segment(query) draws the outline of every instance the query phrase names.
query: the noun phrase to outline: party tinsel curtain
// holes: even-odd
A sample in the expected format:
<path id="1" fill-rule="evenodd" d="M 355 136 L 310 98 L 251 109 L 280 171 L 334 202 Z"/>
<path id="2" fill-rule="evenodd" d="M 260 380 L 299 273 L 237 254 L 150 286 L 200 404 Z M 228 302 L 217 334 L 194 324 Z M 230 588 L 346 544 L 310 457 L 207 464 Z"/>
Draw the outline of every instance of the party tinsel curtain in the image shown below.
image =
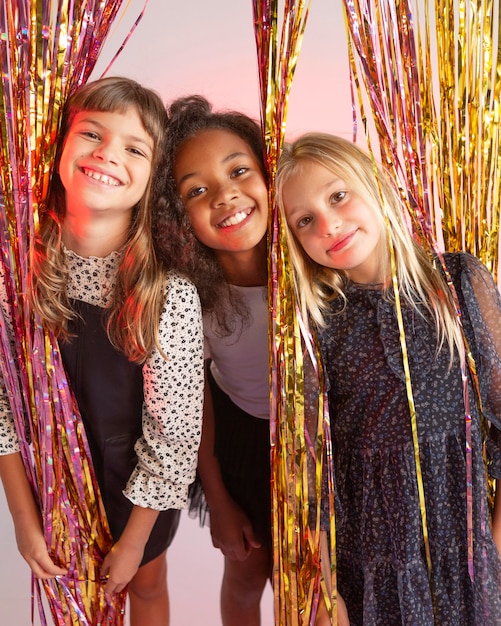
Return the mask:
<path id="1" fill-rule="evenodd" d="M 319 600 L 322 596 L 335 621 L 335 570 L 333 545 L 320 546 L 320 509 L 322 505 L 331 509 L 331 537 L 335 537 L 333 508 L 330 436 L 322 368 L 314 340 L 298 311 L 290 273 L 287 245 L 274 197 L 274 181 L 277 161 L 284 138 L 288 98 L 308 13 L 307 2 L 287 0 L 282 3 L 271 0 L 253 0 L 255 28 L 261 95 L 261 113 L 270 186 L 269 255 L 269 279 L 271 386 L 271 447 L 272 477 L 275 622 L 283 626 L 314 624 Z M 323 490 L 331 494 L 324 503 L 321 498 L 322 485 L 329 487 Z M 283 18 L 279 19 L 279 4 L 283 11 Z M 327 573 L 322 575 L 322 561 Z"/>
<path id="2" fill-rule="evenodd" d="M 112 600 L 106 599 L 99 575 L 99 567 L 111 544 L 111 536 L 92 467 L 90 453 L 77 407 L 68 387 L 56 340 L 46 332 L 31 310 L 26 296 L 29 265 L 29 252 L 40 204 L 44 199 L 51 171 L 62 108 L 69 94 L 88 79 L 114 20 L 121 6 L 122 1 L 0 0 L 0 41 L 2 80 L 0 84 L 1 170 L 0 231 L 3 271 L 8 296 L 14 343 L 9 338 L 9 321 L 0 316 L 0 356 L 1 372 L 15 420 L 26 470 L 39 506 L 49 551 L 55 562 L 68 568 L 68 576 L 42 582 L 54 623 L 71 625 L 122 624 L 125 595 L 121 594 Z M 42 625 L 46 623 L 40 586 L 36 582 L 35 587 Z"/>
<path id="3" fill-rule="evenodd" d="M 466 251 L 480 258 L 498 279 L 501 144 L 500 108 L 501 104 L 500 9 L 498 0 L 477 0 L 473 3 L 454 0 L 361 0 L 355 3 L 344 0 L 355 114 L 354 121 L 355 139 L 360 118 L 370 150 L 389 175 L 400 194 L 414 234 L 427 249 L 438 256 L 447 275 L 441 251 Z M 392 273 L 415 454 L 417 484 L 421 507 L 423 537 L 431 577 L 433 570 L 429 547 L 418 432 L 400 303 L 393 251 L 392 256 Z M 466 502 L 468 521 L 468 558 L 470 577 L 474 580 L 472 533 L 471 436 L 470 402 L 474 401 L 464 383 L 466 486 Z M 478 384 L 473 358 L 465 342 L 466 363 L 463 367 L 463 381 L 467 380 L 467 367 L 474 382 Z M 461 317 L 456 294 L 449 276 L 449 283 L 460 321 Z"/>
<path id="4" fill-rule="evenodd" d="M 361 0 L 354 2 L 344 0 L 353 89 L 357 96 L 359 113 L 369 142 L 401 192 L 417 235 L 427 246 L 453 251 L 468 251 L 481 259 L 499 280 L 499 218 L 501 198 L 501 69 L 500 6 L 498 0 L 477 0 L 470 2 L 455 0 Z"/>

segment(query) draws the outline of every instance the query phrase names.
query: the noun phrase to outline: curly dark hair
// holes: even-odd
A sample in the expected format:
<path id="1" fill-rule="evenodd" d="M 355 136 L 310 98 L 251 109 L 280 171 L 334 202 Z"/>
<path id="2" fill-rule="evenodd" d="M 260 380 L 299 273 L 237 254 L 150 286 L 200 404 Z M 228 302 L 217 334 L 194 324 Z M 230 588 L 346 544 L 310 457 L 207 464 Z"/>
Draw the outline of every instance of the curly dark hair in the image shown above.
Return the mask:
<path id="1" fill-rule="evenodd" d="M 257 122 L 243 113 L 232 111 L 213 111 L 211 104 L 201 95 L 192 95 L 174 100 L 168 109 L 168 121 L 164 153 L 164 160 L 159 169 L 160 177 L 157 183 L 163 186 L 163 195 L 154 217 L 154 236 L 159 256 L 166 265 L 180 272 L 192 281 L 198 289 L 204 312 L 214 312 L 222 331 L 230 332 L 228 312 L 228 302 L 233 310 L 245 316 L 245 312 L 230 288 L 219 262 L 214 251 L 200 242 L 196 237 L 178 191 L 174 177 L 174 163 L 180 148 L 185 141 L 206 130 L 224 130 L 235 134 L 247 143 L 256 157 L 266 181 L 267 177 L 264 158 L 261 128 Z M 170 234 L 174 228 L 178 233 L 174 239 Z"/>

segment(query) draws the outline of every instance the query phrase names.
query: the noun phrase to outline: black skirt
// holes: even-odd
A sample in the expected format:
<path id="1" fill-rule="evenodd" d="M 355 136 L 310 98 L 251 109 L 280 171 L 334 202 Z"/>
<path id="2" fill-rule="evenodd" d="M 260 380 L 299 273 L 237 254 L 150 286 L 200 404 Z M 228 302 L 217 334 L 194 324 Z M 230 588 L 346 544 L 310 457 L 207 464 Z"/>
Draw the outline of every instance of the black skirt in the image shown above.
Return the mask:
<path id="1" fill-rule="evenodd" d="M 240 409 L 219 387 L 212 376 L 208 361 L 206 369 L 208 382 L 211 390 L 215 421 L 215 447 L 214 451 L 219 463 L 224 484 L 232 498 L 243 510 L 252 524 L 256 538 L 271 549 L 272 544 L 271 523 L 270 449 L 270 429 L 268 420 L 257 418 Z M 208 511 L 199 479 L 190 490 L 190 516 L 198 515 L 205 524 Z"/>

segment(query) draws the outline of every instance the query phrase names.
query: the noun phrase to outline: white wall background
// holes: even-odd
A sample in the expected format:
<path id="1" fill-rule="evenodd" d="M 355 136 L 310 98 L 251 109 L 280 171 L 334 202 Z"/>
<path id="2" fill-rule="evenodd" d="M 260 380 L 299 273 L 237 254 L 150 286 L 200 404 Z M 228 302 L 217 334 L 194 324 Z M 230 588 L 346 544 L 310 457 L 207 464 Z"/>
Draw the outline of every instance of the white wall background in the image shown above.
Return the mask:
<path id="1" fill-rule="evenodd" d="M 166 102 L 178 96 L 199 93 L 204 94 L 218 108 L 238 109 L 259 119 L 258 81 L 251 0 L 184 0 L 177 2 L 162 0 L 149 0 L 144 17 L 107 75 L 127 75 L 158 91 Z M 351 116 L 346 39 L 341 0 L 312 0 L 311 9 L 291 95 L 287 128 L 289 138 L 307 130 L 321 130 L 351 137 Z M 216 626 L 220 624 L 218 595 L 222 571 L 222 556 L 212 547 L 208 530 L 200 529 L 196 521 L 183 516 L 180 529 L 169 552 L 169 584 L 171 596 L 172 626 Z M 31 587 L 29 570 L 17 552 L 12 525 L 1 489 L 0 492 L 0 626 L 29 626 Z M 92 78 L 100 77 L 144 5 L 142 0 L 131 0 L 126 14 L 114 27 Z M 273 622 L 273 600 L 269 587 L 263 601 L 263 626 L 271 626 Z"/>

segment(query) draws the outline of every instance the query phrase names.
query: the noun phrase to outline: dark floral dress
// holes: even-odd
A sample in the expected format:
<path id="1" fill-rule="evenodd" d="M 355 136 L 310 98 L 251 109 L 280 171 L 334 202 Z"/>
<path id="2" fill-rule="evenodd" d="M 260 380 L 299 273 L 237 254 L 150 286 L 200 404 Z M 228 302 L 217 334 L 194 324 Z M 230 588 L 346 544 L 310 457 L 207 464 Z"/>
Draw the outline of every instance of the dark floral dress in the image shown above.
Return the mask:
<path id="1" fill-rule="evenodd" d="M 423 486 L 432 566 L 428 568 L 423 537 L 410 414 L 395 305 L 384 299 L 380 286 L 349 285 L 345 310 L 337 299 L 332 304 L 326 327 L 318 335 L 330 383 L 329 396 L 337 502 L 336 511 L 337 585 L 346 602 L 352 626 L 487 626 L 501 624 L 500 561 L 490 530 L 480 422 L 471 381 L 468 392 L 472 413 L 473 581 L 468 571 L 465 413 L 461 372 L 457 358 L 450 369 L 448 346 L 436 353 L 437 339 L 433 319 L 402 306 L 413 396 L 416 412 Z M 446 262 L 458 292 L 466 335 L 477 364 L 484 414 L 496 427 L 501 429 L 501 302 L 491 275 L 476 258 L 463 253 L 446 255 Z M 494 444 L 492 473 L 501 477 L 498 448 Z"/>

